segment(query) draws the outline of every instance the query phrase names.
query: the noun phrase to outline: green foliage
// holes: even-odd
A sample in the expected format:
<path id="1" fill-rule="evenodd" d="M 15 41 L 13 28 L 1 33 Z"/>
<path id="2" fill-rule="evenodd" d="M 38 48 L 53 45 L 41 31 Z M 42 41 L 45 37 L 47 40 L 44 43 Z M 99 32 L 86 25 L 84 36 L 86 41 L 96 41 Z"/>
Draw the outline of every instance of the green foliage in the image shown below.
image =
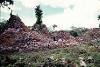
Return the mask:
<path id="1" fill-rule="evenodd" d="M 100 29 L 100 25 L 99 23 L 99 27 Z"/>
<path id="2" fill-rule="evenodd" d="M 0 7 L 3 6 L 1 7 L 5 6 L 12 5 L 14 4 L 14 1 L 12 0 L 0 0 Z"/>
<path id="3" fill-rule="evenodd" d="M 4 32 L 6 23 L 8 21 L 4 21 L 0 22 L 0 34 Z"/>
<path id="4" fill-rule="evenodd" d="M 77 35 L 79 34 L 75 31 L 70 31 L 70 34 L 75 37 L 79 36 Z"/>
<path id="5" fill-rule="evenodd" d="M 99 14 L 97 18 L 98 18 L 99 21 L 100 19 L 100 15 Z M 100 29 L 100 25 L 99 23 L 99 27 Z"/>
<path id="6" fill-rule="evenodd" d="M 100 54 L 98 50 L 97 52 L 97 48 L 94 46 L 92 46 L 94 45 L 97 45 L 97 42 L 96 44 L 94 43 L 93 42 L 93 45 L 88 45 L 90 44 L 83 44 L 75 46 L 71 47 L 73 46 L 63 48 L 59 48 L 45 51 L 41 51 L 35 52 L 34 51 L 25 53 L 26 52 L 20 52 L 22 53 L 18 52 L 20 53 L 15 53 L 10 55 L 11 58 L 9 59 L 16 59 L 17 61 L 17 62 L 13 64 L 10 64 L 7 66 L 11 67 L 15 66 L 14 67 L 18 66 L 17 67 L 21 65 L 24 65 L 24 67 L 37 67 L 42 65 L 46 66 L 51 65 L 53 67 L 60 67 L 58 66 L 62 67 L 60 66 L 69 67 L 67 66 L 73 67 L 70 65 L 77 64 L 79 66 L 80 66 L 80 62 L 79 57 L 83 57 L 85 62 L 86 62 L 87 66 L 88 67 L 100 67 Z M 6 59 L 2 58 L 4 57 L 0 58 L 0 62 L 1 60 L 3 61 Z M 62 60 L 64 58 L 66 63 L 63 63 Z M 91 59 L 87 58 L 90 57 L 91 57 Z M 98 45 L 99 44 L 100 44 L 99 42 Z"/>
<path id="7" fill-rule="evenodd" d="M 36 24 L 41 24 L 42 22 L 42 13 L 43 15 L 41 8 L 40 10 L 40 5 L 38 5 L 35 9 L 35 14 L 37 19 Z"/>
<path id="8" fill-rule="evenodd" d="M 98 20 L 100 20 L 100 15 L 98 15 Z"/>
<path id="9" fill-rule="evenodd" d="M 89 29 L 85 28 L 82 28 L 72 27 L 72 30 L 70 32 L 71 35 L 75 37 L 80 36 L 81 36 Z"/>
<path id="10" fill-rule="evenodd" d="M 3 28 L 5 24 L 6 23 L 0 22 L 0 28 Z"/>
<path id="11" fill-rule="evenodd" d="M 94 58 L 94 62 L 95 66 L 100 67 L 100 53 L 96 53 L 93 57 Z"/>

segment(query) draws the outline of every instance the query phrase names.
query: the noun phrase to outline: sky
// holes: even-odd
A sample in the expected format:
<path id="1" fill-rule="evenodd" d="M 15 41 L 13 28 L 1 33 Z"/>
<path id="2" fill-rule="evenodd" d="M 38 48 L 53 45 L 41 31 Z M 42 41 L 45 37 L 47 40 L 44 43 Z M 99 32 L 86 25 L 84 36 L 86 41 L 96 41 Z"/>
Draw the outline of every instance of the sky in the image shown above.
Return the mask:
<path id="1" fill-rule="evenodd" d="M 47 27 L 52 27 L 52 25 L 56 24 L 58 27 L 57 26 L 56 30 L 64 30 L 71 29 L 72 26 L 77 27 L 83 27 L 90 28 L 99 27 L 99 25 L 100 21 L 96 20 L 98 19 L 97 17 L 100 13 L 100 0 L 14 0 L 14 4 L 12 7 L 10 4 L 11 9 L 13 10 L 13 14 L 18 15 L 27 26 L 32 26 L 36 21 L 35 13 L 34 8 L 38 5 L 40 5 L 42 10 L 43 10 L 43 23 L 47 25 Z M 5 8 L 1 8 L 1 19 L 8 19 L 9 17 L 10 10 L 6 7 Z"/>

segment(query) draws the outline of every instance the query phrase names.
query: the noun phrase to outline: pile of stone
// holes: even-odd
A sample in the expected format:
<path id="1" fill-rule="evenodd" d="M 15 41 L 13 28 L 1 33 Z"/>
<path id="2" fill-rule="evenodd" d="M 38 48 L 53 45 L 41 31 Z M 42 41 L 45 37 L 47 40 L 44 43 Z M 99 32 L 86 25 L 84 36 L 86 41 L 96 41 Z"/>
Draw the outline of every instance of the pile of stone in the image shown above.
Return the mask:
<path id="1" fill-rule="evenodd" d="M 5 29 L 7 30 L 9 28 L 16 28 L 14 29 L 22 28 L 24 32 L 25 30 L 26 32 L 29 31 L 28 27 L 26 26 L 25 25 L 18 16 L 14 15 L 11 15 L 9 19 L 6 24 Z"/>
<path id="2" fill-rule="evenodd" d="M 76 38 L 70 35 L 70 33 L 66 31 L 56 31 L 52 33 L 51 34 L 51 38 L 55 41 L 60 42 L 60 43 L 69 45 L 73 44 L 77 44 Z"/>
<path id="3" fill-rule="evenodd" d="M 0 52 L 7 51 L 12 51 L 10 52 L 17 51 L 21 51 L 36 50 L 43 50 L 57 48 L 64 47 L 72 45 L 77 45 L 77 44 L 86 42 L 97 39 L 100 39 L 100 30 L 99 28 L 95 28 L 91 30 L 91 29 L 88 31 L 82 36 L 75 37 L 71 36 L 69 32 L 65 31 L 61 31 L 49 32 L 45 24 L 41 24 L 41 26 L 38 26 L 36 23 L 32 28 L 32 30 L 31 30 L 26 26 L 25 25 L 18 16 L 12 15 L 11 16 L 7 22 L 5 30 L 0 36 Z"/>
<path id="4" fill-rule="evenodd" d="M 100 40 L 100 28 L 95 28 L 88 30 L 84 35 L 85 39 L 88 41 L 95 41 L 93 40 L 97 41 L 95 40 Z"/>
<path id="5" fill-rule="evenodd" d="M 26 32 L 21 29 L 22 28 L 17 29 L 13 28 L 8 28 L 8 30 L 7 30 L 1 35 L 0 36 L 0 45 L 5 48 L 12 47 L 19 50 L 32 50 L 41 48 L 46 47 L 47 47 L 49 43 L 53 41 L 53 40 L 47 37 L 42 35 L 35 31 Z"/>

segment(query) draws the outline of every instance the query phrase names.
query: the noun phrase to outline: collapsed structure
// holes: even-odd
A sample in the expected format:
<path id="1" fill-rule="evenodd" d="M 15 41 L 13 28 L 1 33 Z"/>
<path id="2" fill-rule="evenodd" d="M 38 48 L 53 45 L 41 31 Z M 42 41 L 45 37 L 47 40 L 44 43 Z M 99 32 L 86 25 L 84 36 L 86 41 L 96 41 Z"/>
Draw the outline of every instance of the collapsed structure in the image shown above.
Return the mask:
<path id="1" fill-rule="evenodd" d="M 12 50 L 12 49 L 20 51 L 33 50 L 40 50 L 40 49 L 42 50 L 56 48 L 65 47 L 71 45 L 76 45 L 82 43 L 84 43 L 90 41 L 99 40 L 100 38 L 100 30 L 99 28 L 91 29 L 93 30 L 88 30 L 83 36 L 79 37 L 75 37 L 71 36 L 69 32 L 65 31 L 61 31 L 49 32 L 48 29 L 45 24 L 42 24 L 41 26 L 41 30 L 38 29 L 38 25 L 36 23 L 33 28 L 35 29 L 33 30 L 31 30 L 26 26 L 25 25 L 18 16 L 14 15 L 11 15 L 9 19 L 6 24 L 5 30 L 0 36 L 0 52 L 2 52 L 4 50 Z"/>

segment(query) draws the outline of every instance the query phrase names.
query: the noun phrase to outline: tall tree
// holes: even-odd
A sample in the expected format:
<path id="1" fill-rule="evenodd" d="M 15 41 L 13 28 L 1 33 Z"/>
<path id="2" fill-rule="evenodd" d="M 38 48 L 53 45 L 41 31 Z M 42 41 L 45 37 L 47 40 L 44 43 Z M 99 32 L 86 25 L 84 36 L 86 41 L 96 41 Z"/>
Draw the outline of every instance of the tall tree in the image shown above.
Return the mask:
<path id="1" fill-rule="evenodd" d="M 37 19 L 36 24 L 37 24 L 41 25 L 42 23 L 42 18 L 43 12 L 40 7 L 40 5 L 39 5 L 37 6 L 36 6 L 35 10 L 35 14 Z"/>
<path id="2" fill-rule="evenodd" d="M 12 0 L 0 0 L 0 7 L 8 6 L 9 5 L 13 5 L 14 3 L 14 1 Z"/>

